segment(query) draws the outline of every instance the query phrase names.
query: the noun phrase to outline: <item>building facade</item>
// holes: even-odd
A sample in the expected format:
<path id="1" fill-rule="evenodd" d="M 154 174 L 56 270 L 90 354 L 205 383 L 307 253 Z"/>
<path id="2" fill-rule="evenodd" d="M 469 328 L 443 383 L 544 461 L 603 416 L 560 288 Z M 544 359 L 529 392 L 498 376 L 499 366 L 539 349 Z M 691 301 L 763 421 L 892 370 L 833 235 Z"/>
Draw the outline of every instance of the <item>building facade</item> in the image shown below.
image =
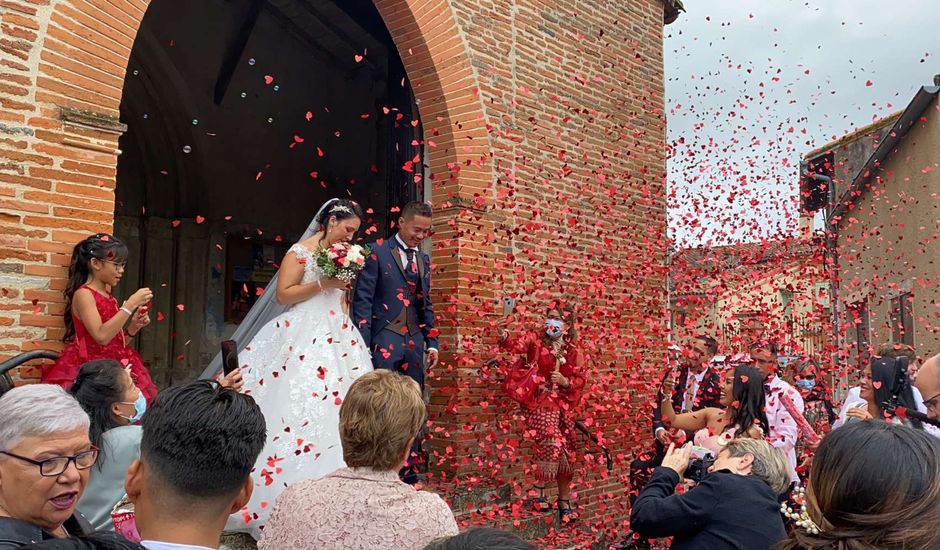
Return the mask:
<path id="1" fill-rule="evenodd" d="M 436 213 L 432 249 L 435 299 L 442 333 L 443 362 L 431 381 L 432 468 L 449 482 L 454 473 L 522 469 L 523 455 L 510 456 L 500 442 L 514 440 L 502 423 L 511 409 L 480 368 L 507 313 L 531 322 L 550 298 L 565 295 L 578 302 L 594 370 L 583 414 L 594 431 L 620 456 L 626 456 L 645 431 L 645 421 L 633 422 L 655 364 L 664 350 L 665 328 L 651 323 L 662 315 L 665 249 L 663 46 L 664 1 L 652 0 L 616 4 L 586 0 L 551 4 L 508 1 L 378 0 L 374 3 L 392 43 L 365 47 L 323 43 L 315 27 L 293 29 L 312 12 L 305 1 L 209 2 L 228 14 L 204 26 L 208 37 L 230 16 L 234 33 L 225 44 L 248 43 L 229 81 L 236 84 L 249 69 L 252 38 L 240 34 L 254 4 L 265 4 L 257 25 L 282 23 L 268 33 L 289 40 L 313 40 L 355 86 L 358 66 L 381 54 L 401 61 L 412 97 L 397 101 L 416 108 L 404 121 L 421 132 L 397 147 L 392 137 L 375 142 L 393 150 L 375 168 L 389 182 L 400 167 L 417 188 L 408 192 L 434 202 Z M 158 316 L 150 329 L 152 367 L 164 384 L 193 377 L 207 357 L 205 326 L 221 305 L 205 296 L 222 291 L 233 229 L 219 210 L 206 220 L 205 204 L 228 200 L 233 209 L 270 200 L 271 188 L 245 186 L 271 181 L 279 163 L 259 161 L 247 181 L 228 189 L 213 184 L 223 177 L 210 171 L 194 178 L 193 155 L 210 146 L 191 144 L 178 119 L 160 139 L 136 139 L 137 149 L 119 150 L 149 112 L 124 95 L 131 77 L 149 76 L 142 90 L 190 85 L 179 77 L 190 56 L 173 54 L 188 46 L 178 35 L 138 32 L 169 0 L 6 0 L 0 4 L 0 307 L 0 355 L 8 357 L 26 350 L 56 348 L 62 335 L 63 291 L 72 246 L 92 232 L 117 232 L 142 259 L 135 279 L 156 289 Z M 622 527 L 626 511 L 624 483 L 589 466 L 581 475 L 580 500 L 609 535 Z M 274 257 L 329 193 L 284 196 L 285 229 L 246 221 L 243 238 L 265 231 Z M 390 229 L 396 195 L 375 183 L 354 195 L 373 210 L 378 231 Z M 226 93 L 226 57 L 203 65 L 220 76 L 196 90 L 224 108 L 239 97 L 237 87 Z M 165 214 L 121 210 L 141 189 L 150 189 L 152 201 L 176 189 Z M 191 117 L 202 141 L 215 133 L 190 113 L 197 108 L 176 96 L 150 98 L 159 108 Z M 243 99 L 277 91 L 279 73 L 245 82 Z M 150 71 L 133 60 L 170 56 L 160 67 L 177 67 L 179 73 Z M 304 137 L 287 127 L 276 138 L 286 147 Z M 310 185 L 346 193 L 312 170 Z M 163 150 L 169 166 L 147 166 L 147 156 Z M 181 22 L 198 1 L 171 5 Z M 267 116 L 270 124 L 283 115 L 230 111 L 231 117 Z M 232 163 L 251 153 L 247 148 L 221 152 Z M 378 102 L 360 116 L 389 116 Z M 23 369 L 17 374 L 24 382 L 37 377 L 36 369 Z M 665 2 L 666 19 L 675 17 L 675 2 Z M 393 83 L 394 70 L 372 67 Z"/>
<path id="2" fill-rule="evenodd" d="M 827 217 L 834 238 L 829 255 L 835 259 L 833 273 L 837 289 L 837 336 L 843 363 L 851 367 L 885 343 L 913 346 L 920 356 L 928 357 L 940 351 L 940 291 L 938 287 L 940 268 L 935 260 L 940 228 L 940 204 L 937 199 L 940 175 L 936 151 L 940 145 L 940 114 L 937 98 L 940 86 L 921 87 L 906 109 L 806 155 L 811 170 L 833 179 L 836 202 Z"/>

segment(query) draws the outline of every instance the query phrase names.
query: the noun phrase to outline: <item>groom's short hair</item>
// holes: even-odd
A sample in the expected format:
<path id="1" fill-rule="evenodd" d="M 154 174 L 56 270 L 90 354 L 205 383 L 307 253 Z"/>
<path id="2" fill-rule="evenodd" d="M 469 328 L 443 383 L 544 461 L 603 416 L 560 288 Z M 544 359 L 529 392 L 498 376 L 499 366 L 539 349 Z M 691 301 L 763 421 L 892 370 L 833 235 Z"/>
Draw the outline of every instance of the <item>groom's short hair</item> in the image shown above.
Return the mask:
<path id="1" fill-rule="evenodd" d="M 425 202 L 417 201 L 412 201 L 405 205 L 401 212 L 401 217 L 407 219 L 412 219 L 416 216 L 421 216 L 431 218 L 433 213 L 431 206 Z"/>
<path id="2" fill-rule="evenodd" d="M 164 390 L 159 394 L 142 418 L 141 460 L 154 475 L 154 479 L 148 480 L 148 485 L 173 501 L 202 502 L 234 498 L 244 485 L 265 443 L 266 427 L 264 416 L 252 397 L 219 386 L 213 382 L 202 380 Z"/>

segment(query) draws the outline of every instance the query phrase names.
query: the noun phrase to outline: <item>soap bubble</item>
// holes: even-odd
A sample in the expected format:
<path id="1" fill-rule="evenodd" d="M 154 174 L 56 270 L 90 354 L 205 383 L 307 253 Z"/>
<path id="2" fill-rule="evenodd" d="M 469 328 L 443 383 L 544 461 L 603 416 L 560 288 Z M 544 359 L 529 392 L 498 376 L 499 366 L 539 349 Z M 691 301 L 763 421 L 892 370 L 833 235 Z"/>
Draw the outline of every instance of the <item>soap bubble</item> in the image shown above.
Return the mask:
<path id="1" fill-rule="evenodd" d="M 186 144 L 183 148 L 183 152 L 187 154 L 189 154 L 192 150 L 191 146 L 187 145 Z"/>
<path id="2" fill-rule="evenodd" d="M 248 61 L 249 65 L 253 66 L 257 63 L 256 62 L 255 58 L 250 58 Z"/>
<path id="3" fill-rule="evenodd" d="M 193 119 L 192 122 L 193 125 L 195 126 L 199 124 L 199 123 L 198 119 Z"/>
<path id="4" fill-rule="evenodd" d="M 246 92 L 242 92 L 241 94 L 241 98 L 245 98 L 247 97 L 247 93 Z"/>

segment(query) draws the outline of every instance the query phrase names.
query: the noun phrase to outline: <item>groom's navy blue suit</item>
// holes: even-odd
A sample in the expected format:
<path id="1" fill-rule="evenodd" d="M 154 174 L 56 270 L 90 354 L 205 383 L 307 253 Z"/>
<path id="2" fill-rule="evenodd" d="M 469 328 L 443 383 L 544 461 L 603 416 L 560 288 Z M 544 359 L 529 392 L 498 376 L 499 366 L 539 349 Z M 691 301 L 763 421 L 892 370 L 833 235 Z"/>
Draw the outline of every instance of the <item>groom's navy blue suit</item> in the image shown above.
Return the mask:
<path id="1" fill-rule="evenodd" d="M 429 256 L 419 251 L 401 253 L 404 245 L 393 235 L 390 239 L 372 245 L 372 251 L 358 277 L 353 302 L 354 319 L 370 352 L 375 367 L 398 371 L 413 378 L 424 388 L 424 356 L 426 349 L 438 349 L 433 308 L 429 295 L 431 284 Z M 406 263 L 409 257 L 413 257 L 413 263 Z"/>

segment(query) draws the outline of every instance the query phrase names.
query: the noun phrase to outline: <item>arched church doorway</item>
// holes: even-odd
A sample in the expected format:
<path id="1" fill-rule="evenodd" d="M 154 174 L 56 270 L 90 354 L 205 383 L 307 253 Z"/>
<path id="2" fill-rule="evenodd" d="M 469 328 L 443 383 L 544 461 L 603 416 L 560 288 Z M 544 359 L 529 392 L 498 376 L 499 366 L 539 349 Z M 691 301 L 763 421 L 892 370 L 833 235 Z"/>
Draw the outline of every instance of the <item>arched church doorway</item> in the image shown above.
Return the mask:
<path id="1" fill-rule="evenodd" d="M 130 58 L 121 101 L 121 118 L 128 128 L 120 142 L 115 207 L 115 233 L 129 244 L 132 256 L 118 295 L 125 295 L 142 285 L 155 289 L 152 326 L 141 333 L 139 348 L 158 384 L 163 387 L 197 375 L 248 310 L 292 242 L 299 237 L 320 205 L 331 196 L 351 197 L 367 208 L 366 240 L 386 236 L 396 206 L 425 195 L 423 169 L 422 137 L 414 97 L 399 54 L 381 17 L 370 0 L 316 1 L 306 0 L 153 0 L 144 16 Z"/>

